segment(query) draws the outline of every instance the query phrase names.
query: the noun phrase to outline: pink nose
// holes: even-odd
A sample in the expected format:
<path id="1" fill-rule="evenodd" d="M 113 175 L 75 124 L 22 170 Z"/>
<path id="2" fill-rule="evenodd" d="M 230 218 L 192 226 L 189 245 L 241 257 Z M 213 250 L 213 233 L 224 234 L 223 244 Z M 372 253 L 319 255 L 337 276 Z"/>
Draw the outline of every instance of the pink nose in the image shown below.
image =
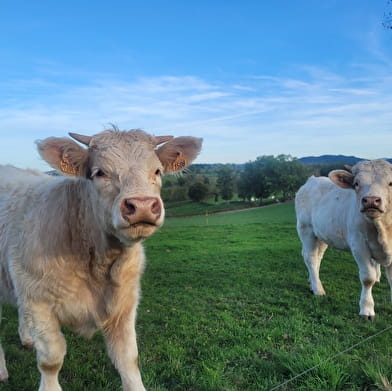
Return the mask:
<path id="1" fill-rule="evenodd" d="M 129 222 L 130 225 L 137 224 L 148 224 L 155 225 L 160 216 L 162 212 L 162 208 L 160 199 L 156 197 L 132 197 L 134 198 L 123 199 L 121 206 L 121 212 L 124 219 Z"/>
<path id="2" fill-rule="evenodd" d="M 380 197 L 368 196 L 362 198 L 362 204 L 366 209 L 371 208 L 379 209 L 381 207 L 382 201 Z"/>

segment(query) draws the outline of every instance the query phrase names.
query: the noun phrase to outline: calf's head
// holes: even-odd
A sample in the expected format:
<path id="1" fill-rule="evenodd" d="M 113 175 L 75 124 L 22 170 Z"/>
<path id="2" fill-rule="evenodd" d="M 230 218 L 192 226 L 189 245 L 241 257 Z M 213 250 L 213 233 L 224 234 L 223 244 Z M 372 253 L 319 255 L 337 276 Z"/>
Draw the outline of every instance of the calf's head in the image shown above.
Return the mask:
<path id="1" fill-rule="evenodd" d="M 343 188 L 349 189 L 353 189 L 356 193 L 359 209 L 368 219 L 372 219 L 380 218 L 391 210 L 392 194 L 392 165 L 386 161 L 382 160 L 373 160 L 360 162 L 353 166 L 350 172 L 343 170 L 334 170 L 329 173 L 329 177 L 334 183 Z"/>
<path id="2" fill-rule="evenodd" d="M 73 133 L 69 133 L 71 137 L 87 147 L 82 146 L 69 138 L 49 138 L 38 142 L 38 150 L 42 157 L 54 168 L 66 175 L 81 177 L 91 181 L 103 210 L 99 212 L 103 217 L 107 230 L 125 244 L 129 245 L 138 240 L 148 237 L 164 222 L 164 207 L 160 196 L 161 184 L 161 176 L 167 173 L 182 171 L 195 159 L 201 148 L 202 140 L 192 137 L 152 136 L 141 130 L 120 131 L 116 129 L 110 129 L 91 137 Z"/>

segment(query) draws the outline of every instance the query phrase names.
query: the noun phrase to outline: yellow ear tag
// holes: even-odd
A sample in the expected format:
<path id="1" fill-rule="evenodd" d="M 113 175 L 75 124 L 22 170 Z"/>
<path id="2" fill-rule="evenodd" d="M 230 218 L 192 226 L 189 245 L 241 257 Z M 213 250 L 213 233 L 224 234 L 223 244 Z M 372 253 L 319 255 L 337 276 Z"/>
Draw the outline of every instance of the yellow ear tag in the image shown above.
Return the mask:
<path id="1" fill-rule="evenodd" d="M 172 165 L 172 169 L 176 171 L 178 171 L 184 169 L 186 165 L 186 161 L 182 153 L 178 152 L 176 159 L 173 161 Z"/>
<path id="2" fill-rule="evenodd" d="M 69 160 L 67 155 L 63 155 L 62 159 L 60 163 L 60 167 L 62 172 L 67 174 L 76 175 L 77 171 L 74 166 L 73 166 Z"/>

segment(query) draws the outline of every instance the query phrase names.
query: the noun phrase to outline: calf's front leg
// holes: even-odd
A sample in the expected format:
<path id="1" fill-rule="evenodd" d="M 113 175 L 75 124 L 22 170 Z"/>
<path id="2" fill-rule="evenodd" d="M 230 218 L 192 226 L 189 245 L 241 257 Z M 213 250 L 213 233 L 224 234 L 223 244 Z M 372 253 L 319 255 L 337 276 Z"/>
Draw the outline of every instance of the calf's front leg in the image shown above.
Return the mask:
<path id="1" fill-rule="evenodd" d="M 113 264 L 110 271 L 111 282 L 108 286 L 105 295 L 106 318 L 102 323 L 102 328 L 110 358 L 121 376 L 123 391 L 145 391 L 138 365 L 138 354 L 135 325 L 136 321 L 136 313 L 139 300 L 140 282 L 140 278 L 144 265 L 144 254 L 142 246 L 140 244 L 133 247 Z"/>
<path id="2" fill-rule="evenodd" d="M 122 381 L 123 391 L 145 391 L 138 365 L 138 353 L 135 326 L 136 307 L 128 314 L 121 317 L 111 324 L 105 327 L 104 333 L 109 355 L 120 375 Z"/>
<path id="3" fill-rule="evenodd" d="M 24 320 L 23 328 L 28 326 L 29 330 L 25 329 L 26 333 L 31 337 L 35 350 L 36 348 L 38 368 L 41 374 L 41 378 L 40 382 L 39 391 L 63 391 L 58 381 L 58 375 L 63 363 L 64 357 L 66 353 L 66 344 L 65 339 L 61 331 L 59 322 L 50 310 L 50 307 L 46 304 L 40 304 L 34 303 L 24 307 L 30 309 L 22 315 Z"/>
<path id="4" fill-rule="evenodd" d="M 20 306 L 19 305 L 18 312 L 18 316 L 19 314 L 18 321 L 19 325 L 18 326 L 18 331 L 21 342 L 24 347 L 28 349 L 32 349 L 33 347 L 33 342 L 30 333 L 31 328 L 32 330 L 32 324 L 29 324 L 29 317 L 27 316 L 28 312 Z"/>

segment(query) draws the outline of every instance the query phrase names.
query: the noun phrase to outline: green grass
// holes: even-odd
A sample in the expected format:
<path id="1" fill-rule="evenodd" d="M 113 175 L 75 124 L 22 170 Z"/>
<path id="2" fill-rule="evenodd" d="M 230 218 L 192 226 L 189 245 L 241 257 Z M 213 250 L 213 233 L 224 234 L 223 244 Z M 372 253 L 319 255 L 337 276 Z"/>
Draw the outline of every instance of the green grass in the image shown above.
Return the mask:
<path id="1" fill-rule="evenodd" d="M 212 200 L 208 200 L 208 201 L 197 203 L 190 201 L 171 202 L 165 203 L 166 217 L 173 217 L 197 215 L 209 214 L 224 211 L 236 210 L 243 209 L 255 206 L 255 203 L 242 201 L 233 201 L 227 202 L 223 201 L 215 202 Z"/>
<path id="2" fill-rule="evenodd" d="M 295 228 L 295 222 L 293 213 L 293 203 L 289 202 L 282 204 L 275 204 L 265 207 L 252 208 L 241 211 L 221 211 L 219 214 L 215 209 L 213 214 L 209 213 L 204 213 L 200 215 L 184 217 L 185 218 L 174 218 L 168 217 L 165 222 L 164 231 L 169 227 L 179 226 L 199 226 L 204 227 L 209 225 L 213 226 L 218 225 L 237 226 L 235 225 L 259 224 L 263 223 L 272 224 L 289 224 Z M 151 238 L 147 243 L 147 247 L 149 246 L 149 242 L 155 238 Z M 158 234 L 162 232 L 161 230 Z"/>
<path id="3" fill-rule="evenodd" d="M 326 297 L 315 297 L 309 292 L 306 269 L 300 254 L 300 244 L 296 235 L 293 203 L 284 203 L 240 212 L 167 219 L 163 228 L 146 242 L 148 262 L 142 285 L 143 297 L 139 308 L 138 335 L 141 369 L 146 388 L 151 391 L 218 391 L 269 390 L 317 364 L 389 326 L 392 318 L 389 289 L 384 277 L 374 288 L 377 316 L 375 322 L 365 322 L 357 316 L 360 290 L 357 266 L 349 254 L 328 249 L 321 267 L 321 276 L 327 293 Z M 278 390 L 310 391 L 353 390 L 388 390 L 382 385 L 392 380 L 391 342 L 391 330 L 327 362 Z M 64 390 L 121 390 L 119 377 L 106 356 L 102 339 L 99 334 L 89 342 L 66 331 L 69 351 L 60 377 Z M 0 385 L 0 390 L 30 391 L 38 388 L 38 375 L 33 352 L 25 352 L 17 339 L 16 313 L 12 308 L 6 308 L 1 336 L 8 359 L 10 378 L 8 384 Z"/>

